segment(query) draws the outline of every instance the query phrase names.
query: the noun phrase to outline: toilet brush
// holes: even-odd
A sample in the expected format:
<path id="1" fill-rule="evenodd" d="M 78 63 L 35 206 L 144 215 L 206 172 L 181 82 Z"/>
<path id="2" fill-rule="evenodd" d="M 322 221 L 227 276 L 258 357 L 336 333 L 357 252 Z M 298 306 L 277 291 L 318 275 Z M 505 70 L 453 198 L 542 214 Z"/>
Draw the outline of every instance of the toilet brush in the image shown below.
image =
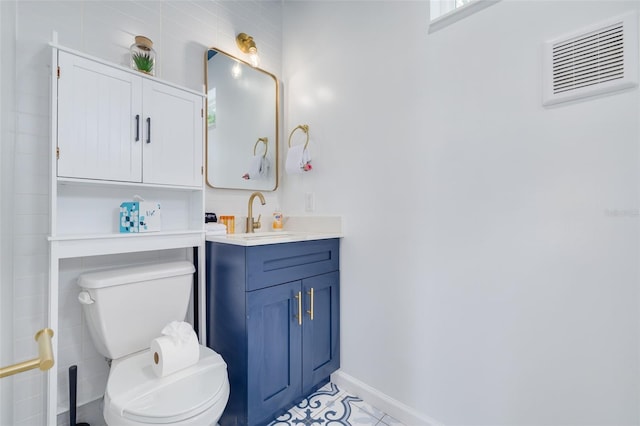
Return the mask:
<path id="1" fill-rule="evenodd" d="M 76 423 L 76 408 L 77 386 L 77 365 L 72 365 L 69 369 L 69 386 L 70 406 L 69 413 L 70 419 L 69 426 L 91 426 L 87 423 Z"/>

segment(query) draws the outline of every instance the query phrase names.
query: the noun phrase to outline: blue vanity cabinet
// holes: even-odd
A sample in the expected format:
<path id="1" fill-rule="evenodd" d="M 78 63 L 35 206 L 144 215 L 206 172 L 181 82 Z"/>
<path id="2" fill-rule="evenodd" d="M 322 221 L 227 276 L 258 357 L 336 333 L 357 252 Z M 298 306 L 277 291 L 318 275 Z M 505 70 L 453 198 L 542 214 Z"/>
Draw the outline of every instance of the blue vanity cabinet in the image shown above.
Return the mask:
<path id="1" fill-rule="evenodd" d="M 207 345 L 221 354 L 227 363 L 230 381 L 230 398 L 219 424 L 224 425 L 256 425 L 267 424 L 310 393 L 327 382 L 331 373 L 339 368 L 339 238 L 248 247 L 207 241 Z"/>

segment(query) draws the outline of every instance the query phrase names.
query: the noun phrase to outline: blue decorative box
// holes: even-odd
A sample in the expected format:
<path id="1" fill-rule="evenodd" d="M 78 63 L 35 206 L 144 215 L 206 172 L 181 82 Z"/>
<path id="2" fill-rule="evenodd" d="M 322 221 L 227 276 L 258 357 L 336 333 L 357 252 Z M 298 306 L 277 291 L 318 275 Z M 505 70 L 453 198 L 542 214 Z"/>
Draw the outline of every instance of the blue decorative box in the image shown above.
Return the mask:
<path id="1" fill-rule="evenodd" d="M 119 225 L 120 233 L 137 233 L 161 231 L 161 207 L 159 203 L 146 201 L 132 201 L 130 202 L 123 202 L 120 206 L 120 223 Z"/>

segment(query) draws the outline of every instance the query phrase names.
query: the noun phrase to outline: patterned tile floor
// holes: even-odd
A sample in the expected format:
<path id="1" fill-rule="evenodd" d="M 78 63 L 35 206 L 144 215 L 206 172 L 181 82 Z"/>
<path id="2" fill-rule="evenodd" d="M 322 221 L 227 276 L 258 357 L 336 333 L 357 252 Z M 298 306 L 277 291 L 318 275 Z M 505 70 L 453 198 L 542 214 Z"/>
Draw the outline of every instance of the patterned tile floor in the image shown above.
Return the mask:
<path id="1" fill-rule="evenodd" d="M 329 383 L 306 398 L 270 424 L 270 426 L 336 426 L 340 425 L 351 426 L 367 425 L 378 426 L 404 426 L 403 424 L 367 403 L 358 397 L 349 394 L 341 390 L 334 383 Z"/>

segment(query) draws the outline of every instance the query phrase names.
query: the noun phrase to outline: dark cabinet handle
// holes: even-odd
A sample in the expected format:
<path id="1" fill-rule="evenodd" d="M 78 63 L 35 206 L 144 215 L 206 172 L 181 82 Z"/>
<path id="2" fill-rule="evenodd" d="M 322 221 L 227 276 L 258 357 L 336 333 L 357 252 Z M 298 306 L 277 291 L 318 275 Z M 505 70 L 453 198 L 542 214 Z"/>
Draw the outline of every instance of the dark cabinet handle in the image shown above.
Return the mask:
<path id="1" fill-rule="evenodd" d="M 135 140 L 136 142 L 140 140 L 140 116 L 138 113 L 135 117 L 136 121 L 136 135 Z"/>
<path id="2" fill-rule="evenodd" d="M 147 123 L 147 138 L 146 143 L 149 144 L 151 143 L 151 118 L 149 117 L 146 119 Z"/>

